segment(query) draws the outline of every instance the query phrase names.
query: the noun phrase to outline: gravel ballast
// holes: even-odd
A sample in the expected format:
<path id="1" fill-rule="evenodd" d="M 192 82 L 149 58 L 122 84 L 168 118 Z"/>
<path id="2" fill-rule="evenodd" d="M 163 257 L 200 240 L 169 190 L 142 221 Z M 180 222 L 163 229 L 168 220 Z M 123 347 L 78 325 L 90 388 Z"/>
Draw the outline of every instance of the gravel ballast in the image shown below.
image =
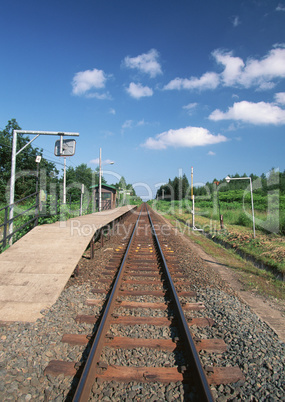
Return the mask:
<path id="1" fill-rule="evenodd" d="M 101 306 L 89 306 L 84 303 L 86 299 L 102 298 L 103 304 L 104 295 L 93 295 L 92 290 L 95 286 L 102 288 L 106 285 L 95 283 L 100 277 L 100 272 L 108 262 L 120 240 L 120 236 L 113 236 L 110 240 L 106 241 L 103 248 L 97 247 L 94 261 L 82 257 L 78 277 L 71 278 L 58 300 L 51 308 L 42 312 L 42 318 L 33 323 L 9 323 L 0 325 L 0 373 L 1 377 L 0 388 L 0 400 L 5 401 L 67 401 L 72 399 L 72 392 L 77 380 L 69 377 L 44 375 L 44 371 L 50 360 L 80 361 L 87 352 L 86 346 L 72 346 L 61 342 L 62 336 L 67 333 L 90 334 L 95 326 L 74 321 L 77 314 L 98 314 Z M 197 292 L 196 301 L 204 304 L 206 308 L 204 312 L 187 313 L 188 316 L 206 316 L 216 320 L 217 326 L 201 328 L 193 326 L 189 329 L 198 338 L 222 338 L 228 346 L 226 353 L 212 354 L 201 351 L 200 356 L 204 365 L 231 366 L 239 366 L 245 377 L 245 382 L 211 387 L 216 401 L 285 401 L 285 346 L 270 327 L 262 321 L 242 302 L 231 288 L 189 247 L 189 243 L 183 242 L 180 237 L 174 235 L 168 243 L 176 251 L 180 266 L 187 271 L 192 290 Z M 92 391 L 94 400 L 101 399 L 105 401 L 140 401 L 144 399 L 151 401 L 178 401 L 191 399 L 191 391 L 181 383 L 165 385 L 153 383 L 136 383 L 122 384 L 114 382 L 106 384 L 98 382 L 94 384 Z M 141 354 L 148 353 L 148 365 L 160 366 L 168 362 L 173 365 L 173 356 L 169 353 L 147 351 L 142 348 L 131 350 L 122 350 L 115 356 L 108 348 L 103 353 L 106 359 L 115 364 L 119 358 L 120 364 L 127 365 L 131 359 L 135 359 Z M 158 329 L 140 326 L 122 328 L 115 324 L 110 332 L 116 335 L 133 331 L 131 336 L 136 337 L 156 336 Z M 167 338 L 169 331 L 165 327 L 159 329 Z M 149 295 L 146 300 L 152 301 Z"/>

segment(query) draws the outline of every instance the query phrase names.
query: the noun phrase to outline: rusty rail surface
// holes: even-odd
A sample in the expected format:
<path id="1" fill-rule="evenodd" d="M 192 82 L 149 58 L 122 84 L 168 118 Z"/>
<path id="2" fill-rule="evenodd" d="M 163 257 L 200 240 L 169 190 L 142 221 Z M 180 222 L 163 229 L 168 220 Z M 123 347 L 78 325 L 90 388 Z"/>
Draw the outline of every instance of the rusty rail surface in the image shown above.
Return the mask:
<path id="1" fill-rule="evenodd" d="M 171 294 L 171 297 L 174 301 L 174 308 L 176 312 L 176 316 L 183 340 L 185 350 L 187 351 L 188 358 L 191 363 L 191 374 L 196 380 L 196 385 L 199 391 L 201 401 L 213 401 L 213 399 L 207 379 L 204 371 L 192 337 L 182 308 L 169 270 L 154 227 L 154 226 L 148 210 L 148 215 L 154 237 L 162 263 L 163 269 L 166 275 L 169 290 Z"/>
<path id="2" fill-rule="evenodd" d="M 141 215 L 141 211 L 140 213 L 130 238 L 129 243 L 127 248 L 112 290 L 102 317 L 93 343 L 81 377 L 73 401 L 86 401 L 89 399 L 91 388 L 97 373 L 100 357 L 105 340 L 106 333 L 109 327 L 111 318 L 118 293 L 121 283 L 123 273 L 125 269 L 125 264 L 138 224 Z"/>
<path id="3" fill-rule="evenodd" d="M 132 221 L 133 229 L 127 243 L 114 257 L 106 268 L 105 275 L 109 276 L 114 272 L 114 279 L 108 279 L 112 284 L 108 293 L 99 288 L 94 289 L 92 293 L 107 293 L 107 297 L 103 311 L 100 316 L 77 316 L 77 322 L 86 322 L 92 324 L 99 323 L 98 327 L 91 336 L 93 340 L 87 360 L 81 366 L 73 362 L 51 361 L 45 370 L 46 374 L 57 375 L 62 373 L 73 376 L 80 374 L 80 379 L 73 395 L 73 401 L 88 401 L 92 387 L 97 377 L 103 381 L 142 382 L 149 382 L 154 381 L 164 383 L 181 381 L 186 384 L 190 384 L 197 394 L 197 400 L 204 401 L 214 401 L 209 384 L 225 384 L 242 380 L 243 376 L 238 367 L 203 367 L 198 354 L 199 350 L 221 353 L 226 350 L 226 344 L 220 339 L 193 339 L 189 329 L 190 325 L 209 326 L 214 324 L 213 320 L 204 317 L 186 318 L 183 311 L 196 311 L 205 308 L 201 303 L 180 303 L 179 296 L 194 297 L 196 292 L 184 291 L 187 278 L 177 265 L 175 254 L 169 247 L 163 235 L 157 232 L 155 228 L 160 226 L 153 223 L 156 219 L 154 212 L 150 213 L 144 204 L 135 223 Z M 100 361 L 103 347 L 127 349 L 141 347 L 169 351 L 182 350 L 186 363 L 184 367 L 146 367 L 118 366 L 110 365 Z M 119 337 L 115 337 L 107 333 L 112 324 L 133 325 L 175 326 L 178 330 L 179 336 L 175 339 L 158 339 Z M 157 309 L 168 310 L 168 317 L 163 317 L 132 315 L 118 315 L 113 312 L 119 307 L 129 309 Z M 71 344 L 86 345 L 90 342 L 90 336 L 79 334 L 65 334 L 62 340 Z M 137 302 L 121 299 L 127 296 L 147 296 L 147 295 L 164 297 L 165 303 L 141 301 Z M 87 304 L 96 306 L 100 305 L 101 299 L 88 299 Z M 150 283 L 158 285 L 151 289 L 138 289 L 138 285 L 149 285 Z M 101 283 L 107 283 L 107 279 L 101 277 Z M 155 281 L 151 282 L 150 277 L 156 277 Z M 126 288 L 128 284 L 132 285 L 131 289 Z"/>

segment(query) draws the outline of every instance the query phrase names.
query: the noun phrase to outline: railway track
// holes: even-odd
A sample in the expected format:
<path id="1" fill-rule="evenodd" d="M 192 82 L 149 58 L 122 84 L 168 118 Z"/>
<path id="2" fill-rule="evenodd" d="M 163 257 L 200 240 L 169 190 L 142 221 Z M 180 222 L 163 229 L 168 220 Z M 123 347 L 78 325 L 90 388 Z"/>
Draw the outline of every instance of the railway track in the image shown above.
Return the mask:
<path id="1" fill-rule="evenodd" d="M 144 203 L 138 214 L 129 224 L 131 228 L 129 238 L 118 247 L 105 269 L 101 283 L 107 284 L 107 289 L 97 288 L 92 290 L 97 297 L 85 301 L 87 305 L 101 307 L 101 315 L 76 316 L 77 322 L 86 322 L 94 325 L 94 331 L 90 334 L 64 334 L 62 341 L 74 345 L 88 345 L 89 351 L 88 357 L 83 363 L 52 360 L 46 368 L 45 373 L 51 375 L 62 374 L 80 377 L 76 390 L 72 394 L 74 401 L 88 401 L 95 381 L 108 382 L 113 381 L 127 383 L 131 382 L 144 383 L 152 382 L 165 384 L 180 382 L 192 399 L 199 401 L 213 401 L 210 384 L 225 384 L 239 381 L 244 378 L 238 367 L 203 367 L 199 357 L 200 349 L 209 353 L 223 353 L 226 349 L 226 344 L 220 339 L 193 339 L 189 328 L 194 325 L 199 326 L 214 326 L 214 321 L 206 317 L 191 317 L 191 312 L 203 310 L 204 305 L 195 302 L 195 292 L 187 290 L 191 286 L 178 264 L 174 252 L 168 244 L 168 238 L 164 232 L 162 223 L 157 218 L 153 211 L 149 211 Z M 115 356 L 124 354 L 124 350 L 136 351 L 131 358 L 126 357 L 121 364 L 115 363 L 123 358 Z M 144 328 L 144 337 L 138 336 L 135 329 L 138 325 Z M 156 359 L 148 359 L 152 354 L 164 357 Z"/>

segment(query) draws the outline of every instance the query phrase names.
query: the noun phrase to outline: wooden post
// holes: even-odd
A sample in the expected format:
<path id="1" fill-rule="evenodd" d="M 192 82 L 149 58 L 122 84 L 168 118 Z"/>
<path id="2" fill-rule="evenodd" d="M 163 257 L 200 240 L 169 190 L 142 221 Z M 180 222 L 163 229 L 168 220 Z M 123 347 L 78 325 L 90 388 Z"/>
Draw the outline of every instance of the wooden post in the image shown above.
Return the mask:
<path id="1" fill-rule="evenodd" d="M 94 250 L 95 252 L 94 248 L 95 244 L 94 241 L 94 237 L 93 235 L 90 243 L 90 259 L 94 259 Z"/>
<path id="2" fill-rule="evenodd" d="M 220 226 L 222 230 L 224 228 L 223 219 L 223 215 L 220 215 Z"/>

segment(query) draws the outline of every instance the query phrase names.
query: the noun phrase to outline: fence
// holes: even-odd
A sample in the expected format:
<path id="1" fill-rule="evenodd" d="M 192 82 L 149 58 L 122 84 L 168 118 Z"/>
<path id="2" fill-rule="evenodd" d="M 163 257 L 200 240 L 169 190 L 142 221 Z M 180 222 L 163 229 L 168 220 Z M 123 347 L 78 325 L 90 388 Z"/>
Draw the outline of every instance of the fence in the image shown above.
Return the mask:
<path id="1" fill-rule="evenodd" d="M 2 231 L 2 239 L 0 238 L 0 252 L 7 246 L 11 238 L 16 237 L 13 241 L 14 242 L 27 232 L 27 230 L 23 233 L 19 233 L 25 228 L 27 228 L 33 224 L 33 227 L 43 223 L 51 223 L 59 220 L 63 220 L 82 215 L 98 211 L 98 199 L 97 202 L 97 209 L 91 199 L 86 200 L 82 205 L 82 202 L 72 202 L 70 195 L 69 204 L 62 204 L 57 196 L 48 199 L 40 204 L 44 206 L 44 210 L 40 212 L 40 207 L 39 192 L 34 193 L 0 209 L 0 215 L 4 215 L 3 223 L 0 226 L 0 236 Z M 16 215 L 11 219 L 9 217 L 10 207 L 20 205 L 21 205 L 21 212 Z M 111 209 L 111 200 L 107 199 L 108 200 L 102 200 L 101 211 Z M 35 197 L 35 201 L 25 209 L 22 204 L 33 197 Z M 12 221 L 14 226 L 12 234 L 9 232 L 9 228 Z M 121 204 L 117 204 L 117 206 L 124 205 L 123 201 Z M 27 218 L 19 219 L 25 215 Z"/>
<path id="2" fill-rule="evenodd" d="M 3 227 L 3 236 L 0 242 L 0 249 L 4 249 L 11 238 L 16 234 L 32 223 L 34 223 L 35 227 L 38 223 L 39 202 L 38 191 L 32 194 L 17 201 L 13 204 L 11 204 L 0 209 L 0 214 L 4 210 L 4 223 L 0 225 L 0 231 Z M 9 212 L 12 206 L 14 207 L 33 197 L 35 197 L 35 202 L 26 209 L 20 213 L 16 215 L 11 219 L 9 219 Z M 9 227 L 11 223 L 13 223 L 22 216 L 26 215 L 31 211 L 34 210 L 32 218 L 22 224 L 14 229 L 12 233 L 9 233 Z M 30 217 L 31 213 L 29 213 Z"/>
<path id="3" fill-rule="evenodd" d="M 72 203 L 70 197 L 69 204 L 70 205 L 61 203 L 56 195 L 53 199 L 40 202 L 39 197 L 39 192 L 34 193 L 0 209 L 0 213 L 3 217 L 3 222 L 0 226 L 0 253 L 7 246 L 11 238 L 17 237 L 13 239 L 13 243 L 21 237 L 30 229 L 42 223 L 52 223 L 59 220 L 65 220 L 69 218 L 95 212 L 92 209 L 92 203 L 88 200 L 87 205 L 82 206 L 79 202 Z M 9 220 L 9 213 L 12 206 L 18 206 L 21 205 L 22 211 Z M 33 197 L 35 197 L 35 202 L 25 208 L 22 204 Z M 14 226 L 11 234 L 9 228 L 12 221 Z M 26 227 L 26 231 L 22 232 Z"/>

